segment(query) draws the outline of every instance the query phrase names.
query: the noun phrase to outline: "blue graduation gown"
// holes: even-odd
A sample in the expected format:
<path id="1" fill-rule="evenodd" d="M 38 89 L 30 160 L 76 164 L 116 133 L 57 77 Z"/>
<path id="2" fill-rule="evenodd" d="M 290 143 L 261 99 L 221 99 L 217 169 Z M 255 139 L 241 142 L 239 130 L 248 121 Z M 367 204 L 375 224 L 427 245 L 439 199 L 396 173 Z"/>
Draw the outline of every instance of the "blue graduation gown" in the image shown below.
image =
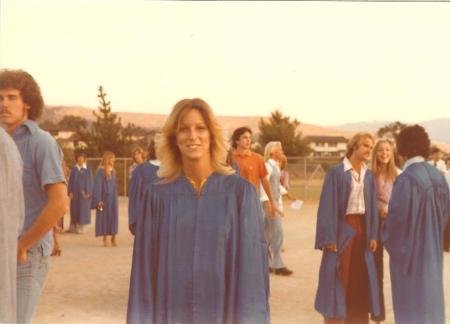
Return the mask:
<path id="1" fill-rule="evenodd" d="M 92 173 L 90 168 L 84 168 L 78 169 L 78 167 L 74 166 L 71 171 L 68 186 L 68 193 L 73 196 L 70 202 L 70 212 L 71 218 L 75 224 L 81 224 L 83 225 L 91 223 L 91 212 L 90 214 L 91 198 L 84 198 L 82 194 L 83 192 L 88 195 L 92 195 L 93 187 L 93 180 Z"/>
<path id="2" fill-rule="evenodd" d="M 355 234 L 354 228 L 345 223 L 346 212 L 351 188 L 351 172 L 344 172 L 344 164 L 340 163 L 329 170 L 325 178 L 321 194 L 317 218 L 315 248 L 323 250 L 322 260 L 319 272 L 319 281 L 314 308 L 325 317 L 345 319 L 346 315 L 346 302 L 344 290 L 339 274 L 339 257 L 344 251 Z M 369 248 L 369 240 L 377 240 L 378 222 L 378 215 L 376 199 L 376 191 L 374 177 L 371 171 L 367 169 L 364 179 L 365 223 L 365 229 L 367 244 L 365 255 L 365 259 L 368 272 L 370 290 L 369 295 L 371 313 L 377 317 L 380 311 L 376 269 L 373 253 Z M 328 252 L 323 248 L 329 244 L 337 244 L 338 253 Z"/>
<path id="3" fill-rule="evenodd" d="M 106 178 L 103 168 L 99 168 L 95 180 L 91 208 L 96 208 L 101 200 L 104 204 L 103 211 L 96 210 L 96 236 L 109 235 L 113 235 L 118 233 L 118 201 L 116 187 L 116 181 L 115 170 L 112 171 L 110 180 Z"/>
<path id="4" fill-rule="evenodd" d="M 270 323 L 268 299 L 269 291 L 267 246 L 264 237 L 262 212 L 254 186 L 236 175 L 225 176 L 214 173 L 208 178 L 199 197 L 185 176 L 181 176 L 172 182 L 167 184 L 153 183 L 147 192 L 143 216 L 137 219 L 127 317 L 127 323 L 190 323 L 203 324 L 226 323 L 259 324 Z"/>
<path id="5" fill-rule="evenodd" d="M 386 249 L 390 256 L 390 267 L 394 313 L 396 323 L 420 324 L 429 323 L 437 324 L 445 322 L 443 280 L 443 235 L 449 212 L 449 190 L 444 178 L 435 167 L 425 162 L 411 164 L 396 180 L 390 200 L 388 216 L 382 227 L 382 237 Z"/>
<path id="6" fill-rule="evenodd" d="M 148 162 L 146 162 L 137 166 L 132 175 L 130 183 L 129 192 L 128 216 L 129 220 L 129 225 L 135 224 L 137 218 L 142 212 L 143 205 L 144 199 L 144 195 L 150 184 L 154 182 L 157 178 L 157 172 L 159 167 L 152 164 Z"/>

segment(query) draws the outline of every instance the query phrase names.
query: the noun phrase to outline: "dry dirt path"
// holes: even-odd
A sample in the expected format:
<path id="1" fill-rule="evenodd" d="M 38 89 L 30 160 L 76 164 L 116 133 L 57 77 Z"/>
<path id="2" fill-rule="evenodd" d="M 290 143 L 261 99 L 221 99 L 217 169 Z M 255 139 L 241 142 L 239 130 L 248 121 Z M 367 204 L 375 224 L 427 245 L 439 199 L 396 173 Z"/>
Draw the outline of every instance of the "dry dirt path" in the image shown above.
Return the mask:
<path id="1" fill-rule="evenodd" d="M 96 323 L 125 323 L 133 240 L 127 229 L 127 198 L 120 198 L 119 247 L 103 247 L 100 239 L 94 238 L 94 226 L 90 225 L 84 235 L 62 234 L 62 257 L 51 257 L 51 265 L 45 288 L 39 302 L 33 323 L 78 323 L 83 324 Z M 271 291 L 270 300 L 272 324 L 299 324 L 322 323 L 322 319 L 313 307 L 321 253 L 313 249 L 317 204 L 307 202 L 299 212 L 285 208 L 287 214 L 284 220 L 285 244 L 284 260 L 287 266 L 295 271 L 291 277 L 282 277 L 271 275 L 270 280 Z M 450 324 L 450 253 L 445 254 L 446 312 L 446 319 Z M 393 323 L 393 318 L 389 276 L 385 280 L 385 287 L 387 314 L 387 323 Z M 385 272 L 388 273 L 387 256 L 385 254 Z M 65 224 L 69 224 L 69 219 L 66 215 Z"/>

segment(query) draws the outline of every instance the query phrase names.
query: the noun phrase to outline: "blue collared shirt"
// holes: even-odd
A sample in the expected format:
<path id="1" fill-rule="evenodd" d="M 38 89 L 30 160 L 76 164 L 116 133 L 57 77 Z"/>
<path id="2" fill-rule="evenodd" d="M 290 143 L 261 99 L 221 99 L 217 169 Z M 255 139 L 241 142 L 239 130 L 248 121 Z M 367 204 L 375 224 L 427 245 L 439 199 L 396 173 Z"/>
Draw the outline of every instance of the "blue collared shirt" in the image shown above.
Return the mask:
<path id="1" fill-rule="evenodd" d="M 61 164 L 63 158 L 63 154 L 59 146 L 53 137 L 48 133 L 39 128 L 36 122 L 31 120 L 27 120 L 15 130 L 12 136 L 20 152 L 23 162 L 23 180 L 25 203 L 25 219 L 22 234 L 29 230 L 46 204 L 48 199 L 45 186 L 49 184 L 61 183 L 65 183 L 65 179 Z M 33 247 L 41 247 L 44 256 L 50 255 L 53 242 L 51 230 Z"/>

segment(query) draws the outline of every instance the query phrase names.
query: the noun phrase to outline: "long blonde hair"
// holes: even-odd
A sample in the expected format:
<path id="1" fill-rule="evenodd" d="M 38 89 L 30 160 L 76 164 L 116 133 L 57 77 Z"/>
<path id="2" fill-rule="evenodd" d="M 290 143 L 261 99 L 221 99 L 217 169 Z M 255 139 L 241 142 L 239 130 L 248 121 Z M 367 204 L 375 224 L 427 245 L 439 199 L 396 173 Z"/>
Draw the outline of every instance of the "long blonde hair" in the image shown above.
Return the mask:
<path id="1" fill-rule="evenodd" d="M 386 138 L 382 138 L 377 141 L 372 152 L 372 170 L 377 178 L 382 174 L 383 169 L 381 163 L 378 161 L 377 154 L 382 144 L 386 144 L 390 147 L 391 151 L 391 157 L 387 165 L 386 172 L 386 176 L 388 179 L 395 180 L 397 176 L 397 170 L 395 162 L 395 146 L 392 140 Z"/>
<path id="2" fill-rule="evenodd" d="M 107 164 L 110 158 L 115 158 L 115 154 L 113 152 L 109 151 L 105 151 L 102 157 L 101 164 L 100 162 L 99 169 L 102 168 L 103 168 L 105 172 L 105 175 L 109 176 L 110 175 L 110 171 L 113 171 L 115 166 L 111 165 L 111 170 L 110 170 L 106 167 L 108 166 Z"/>
<path id="3" fill-rule="evenodd" d="M 209 105 L 204 100 L 197 98 L 192 99 L 184 99 L 176 103 L 166 121 L 163 127 L 162 132 L 161 141 L 157 148 L 157 156 L 161 163 L 158 175 L 163 183 L 167 183 L 172 181 L 180 175 L 182 170 L 182 160 L 181 153 L 176 142 L 176 136 L 179 129 L 182 117 L 189 111 L 193 109 L 197 110 L 202 116 L 209 131 L 210 135 L 210 152 L 212 168 L 217 172 L 221 174 L 228 175 L 234 173 L 233 169 L 227 165 L 226 161 L 228 146 L 223 134 L 223 130 Z"/>

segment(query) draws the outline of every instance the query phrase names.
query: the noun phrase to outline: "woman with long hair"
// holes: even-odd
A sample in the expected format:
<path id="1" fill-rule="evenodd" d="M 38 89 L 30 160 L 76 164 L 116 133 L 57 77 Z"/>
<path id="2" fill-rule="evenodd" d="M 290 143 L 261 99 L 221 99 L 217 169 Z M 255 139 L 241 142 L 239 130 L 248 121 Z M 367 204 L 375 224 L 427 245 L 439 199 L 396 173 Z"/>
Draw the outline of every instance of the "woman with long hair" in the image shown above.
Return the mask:
<path id="1" fill-rule="evenodd" d="M 376 192 L 379 217 L 379 229 L 380 229 L 386 218 L 394 181 L 399 173 L 395 163 L 395 144 L 389 139 L 382 138 L 378 140 L 375 145 L 372 156 L 372 170 L 375 177 Z M 381 312 L 379 316 L 372 316 L 372 320 L 378 323 L 380 323 L 385 320 L 385 307 L 383 287 L 384 268 L 383 258 L 384 248 L 380 238 L 378 242 L 377 248 L 374 254 L 377 272 L 377 278 L 379 289 L 379 296 Z"/>
<path id="2" fill-rule="evenodd" d="M 132 158 L 133 162 L 130 166 L 128 170 L 128 176 L 130 180 L 134 171 L 140 164 L 144 163 L 144 162 L 146 158 L 146 152 L 140 147 L 136 147 L 132 152 Z"/>
<path id="3" fill-rule="evenodd" d="M 157 172 L 159 168 L 159 161 L 156 156 L 156 141 L 154 137 L 150 141 L 147 152 L 147 161 L 137 166 L 133 173 L 130 181 L 129 192 L 128 215 L 130 233 L 135 235 L 136 220 L 142 214 L 145 193 L 150 185 L 157 180 Z"/>
<path id="4" fill-rule="evenodd" d="M 254 187 L 248 182 L 236 175 L 231 167 L 226 164 L 227 146 L 221 128 L 208 104 L 201 99 L 183 99 L 175 105 L 163 128 L 161 142 L 158 146 L 157 155 L 161 162 L 158 174 L 160 180 L 151 184 L 147 191 L 143 213 L 137 220 L 127 318 L 127 323 L 269 323 L 267 246 L 264 239 L 261 207 Z"/>
<path id="5" fill-rule="evenodd" d="M 96 227 L 95 225 L 96 236 L 103 236 L 103 245 L 108 246 L 107 236 L 111 236 L 111 243 L 113 246 L 117 246 L 116 236 L 118 232 L 118 203 L 116 185 L 116 177 L 114 168 L 115 154 L 109 151 L 105 151 L 100 165 L 97 171 L 94 186 L 91 208 L 96 209 Z"/>

